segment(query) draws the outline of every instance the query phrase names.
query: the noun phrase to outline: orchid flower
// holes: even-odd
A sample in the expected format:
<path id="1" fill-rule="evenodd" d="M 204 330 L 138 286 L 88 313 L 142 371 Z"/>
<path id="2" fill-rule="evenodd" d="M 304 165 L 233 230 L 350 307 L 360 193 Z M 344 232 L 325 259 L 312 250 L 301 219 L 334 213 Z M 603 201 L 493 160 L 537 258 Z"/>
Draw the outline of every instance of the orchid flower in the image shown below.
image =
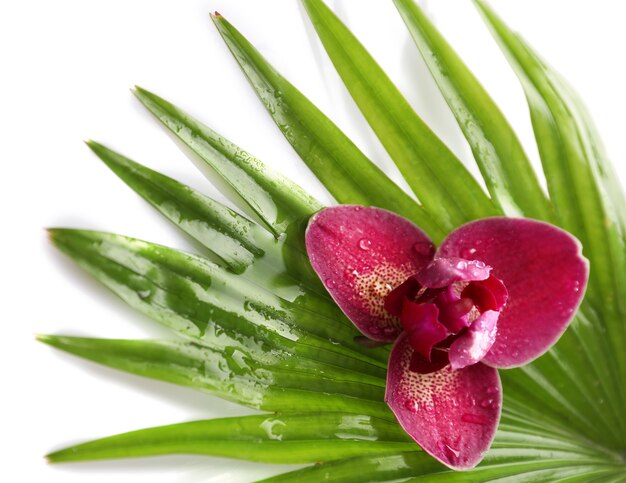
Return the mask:
<path id="1" fill-rule="evenodd" d="M 426 452 L 454 470 L 471 469 L 479 463 L 494 438 L 501 412 L 502 392 L 498 369 L 518 367 L 537 358 L 555 344 L 572 319 L 584 293 L 588 276 L 588 262 L 582 257 L 580 244 L 572 235 L 550 224 L 526 219 L 488 218 L 468 223 L 451 232 L 437 250 L 427 235 L 410 221 L 383 209 L 342 205 L 324 209 L 311 218 L 306 234 L 306 248 L 313 267 L 336 302 L 364 336 L 379 343 L 394 343 L 389 359 L 385 400 L 402 427 Z"/>

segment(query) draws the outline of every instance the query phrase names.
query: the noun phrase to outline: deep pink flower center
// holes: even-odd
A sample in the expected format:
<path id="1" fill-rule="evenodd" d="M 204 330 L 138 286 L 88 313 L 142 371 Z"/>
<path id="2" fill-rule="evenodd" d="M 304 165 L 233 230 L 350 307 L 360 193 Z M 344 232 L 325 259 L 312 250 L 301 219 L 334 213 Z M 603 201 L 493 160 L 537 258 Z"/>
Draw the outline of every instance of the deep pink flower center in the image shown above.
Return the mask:
<path id="1" fill-rule="evenodd" d="M 415 351 L 410 370 L 421 373 L 434 372 L 450 364 L 456 369 L 476 363 L 485 356 L 495 339 L 497 318 L 507 299 L 507 292 L 503 283 L 491 274 L 491 268 L 480 261 L 455 258 L 440 258 L 434 260 L 421 271 L 413 275 L 387 295 L 384 308 L 391 314 L 399 318 L 411 346 Z"/>

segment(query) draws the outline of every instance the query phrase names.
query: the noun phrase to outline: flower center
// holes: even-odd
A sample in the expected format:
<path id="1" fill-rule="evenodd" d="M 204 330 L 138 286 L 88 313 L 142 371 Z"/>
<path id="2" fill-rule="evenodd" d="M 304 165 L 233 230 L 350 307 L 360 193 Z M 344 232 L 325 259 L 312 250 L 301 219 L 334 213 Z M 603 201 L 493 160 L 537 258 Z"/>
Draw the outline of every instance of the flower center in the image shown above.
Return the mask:
<path id="1" fill-rule="evenodd" d="M 486 354 L 495 340 L 497 318 L 507 299 L 507 291 L 503 283 L 491 274 L 491 268 L 481 261 L 456 258 L 437 258 L 421 271 L 413 275 L 385 297 L 385 309 L 391 314 L 399 318 L 411 346 L 415 350 L 410 369 L 420 373 L 434 372 L 450 364 L 454 370 L 479 362 Z"/>

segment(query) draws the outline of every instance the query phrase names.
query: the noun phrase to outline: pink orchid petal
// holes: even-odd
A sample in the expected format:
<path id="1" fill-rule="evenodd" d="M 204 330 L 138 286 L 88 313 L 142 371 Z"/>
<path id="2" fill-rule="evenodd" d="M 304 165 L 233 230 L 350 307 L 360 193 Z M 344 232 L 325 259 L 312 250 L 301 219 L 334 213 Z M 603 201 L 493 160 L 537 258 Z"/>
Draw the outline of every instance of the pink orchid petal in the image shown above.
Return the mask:
<path id="1" fill-rule="evenodd" d="M 479 260 L 466 260 L 456 257 L 438 257 L 416 276 L 417 281 L 425 287 L 432 288 L 442 288 L 459 281 L 465 281 L 484 280 L 488 278 L 491 268 Z"/>
<path id="2" fill-rule="evenodd" d="M 430 374 L 421 374 L 409 370 L 414 353 L 406 336 L 402 334 L 395 344 L 390 355 L 385 400 L 395 415 L 402 428 L 428 453 L 446 465 L 456 470 L 470 469 L 479 463 L 493 440 L 500 417 L 502 394 L 499 376 L 496 369 L 479 363 L 454 372 L 449 366 Z"/>
<path id="3" fill-rule="evenodd" d="M 438 320 L 439 311 L 436 305 L 432 304 L 421 304 L 413 302 L 409 300 L 404 300 L 401 322 L 411 345 L 422 357 L 429 361 L 431 360 L 431 351 L 434 345 L 446 339 L 448 335 L 448 331 Z"/>
<path id="4" fill-rule="evenodd" d="M 411 277 L 390 292 L 384 300 L 384 307 L 387 312 L 397 317 L 401 317 L 404 301 L 406 298 L 410 299 L 416 296 L 420 288 L 420 285 L 414 277 Z"/>
<path id="5" fill-rule="evenodd" d="M 426 234 L 408 220 L 385 210 L 358 206 L 341 205 L 322 210 L 311 218 L 306 233 L 306 247 L 312 265 L 333 298 L 343 311 L 364 335 L 377 341 L 392 342 L 403 330 L 398 318 L 388 313 L 384 308 L 384 298 L 389 292 L 432 261 L 434 246 Z"/>
<path id="6" fill-rule="evenodd" d="M 450 345 L 449 354 L 450 365 L 453 370 L 458 370 L 476 363 L 482 360 L 492 347 L 496 339 L 498 317 L 500 315 L 498 311 L 488 310 L 481 314 L 472 324 L 466 333 L 462 335 Z"/>
<path id="7" fill-rule="evenodd" d="M 508 292 L 508 301 L 502 309 L 498 322 L 498 335 L 492 348 L 483 360 L 486 364 L 503 368 L 516 367 L 527 363 L 545 353 L 560 337 L 573 317 L 585 291 L 588 274 L 588 261 L 582 256 L 580 243 L 568 233 L 549 224 L 526 219 L 488 218 L 469 223 L 452 232 L 444 241 L 438 253 L 439 257 L 458 257 L 480 260 L 493 267 L 493 275 L 503 282 Z"/>
<path id="8" fill-rule="evenodd" d="M 469 325 L 469 313 L 473 306 L 473 302 L 470 298 L 462 297 L 459 295 L 452 285 L 438 294 L 435 302 L 440 311 L 439 316 L 439 321 L 452 333 L 457 333 Z"/>
<path id="9" fill-rule="evenodd" d="M 500 310 L 505 304 L 508 298 L 508 292 L 502 282 L 492 275 L 487 279 L 483 281 L 478 281 L 470 283 L 462 292 L 462 296 L 471 298 L 473 302 L 481 312 L 488 310 Z"/>
<path id="10" fill-rule="evenodd" d="M 435 348 L 431 353 L 430 361 L 417 352 L 414 352 L 410 363 L 409 370 L 421 374 L 429 374 L 438 371 L 449 364 L 448 351 Z"/>

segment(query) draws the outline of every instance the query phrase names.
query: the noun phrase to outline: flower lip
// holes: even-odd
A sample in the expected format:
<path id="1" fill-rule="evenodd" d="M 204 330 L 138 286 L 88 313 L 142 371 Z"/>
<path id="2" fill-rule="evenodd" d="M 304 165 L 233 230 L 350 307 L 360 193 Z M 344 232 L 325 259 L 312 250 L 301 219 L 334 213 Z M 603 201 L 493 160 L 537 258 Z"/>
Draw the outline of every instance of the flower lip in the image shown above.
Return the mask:
<path id="1" fill-rule="evenodd" d="M 453 369 L 459 369 L 479 362 L 488 352 L 495 340 L 499 310 L 506 304 L 507 292 L 502 282 L 490 274 L 492 268 L 481 261 L 453 257 L 435 259 L 422 270 L 408 279 L 387 295 L 384 308 L 393 315 L 398 316 L 405 331 L 410 345 L 416 351 L 409 369 L 424 374 L 434 372 L 450 363 Z"/>
<path id="2" fill-rule="evenodd" d="M 424 374 L 415 369 L 414 353 L 404 333 L 396 341 L 390 355 L 385 400 L 394 413 L 400 425 L 423 449 L 445 465 L 455 470 L 467 470 L 479 463 L 494 438 L 500 417 L 502 394 L 500 379 L 496 369 L 480 363 L 471 365 L 461 370 L 453 370 L 449 367 L 442 367 L 436 373 Z"/>

